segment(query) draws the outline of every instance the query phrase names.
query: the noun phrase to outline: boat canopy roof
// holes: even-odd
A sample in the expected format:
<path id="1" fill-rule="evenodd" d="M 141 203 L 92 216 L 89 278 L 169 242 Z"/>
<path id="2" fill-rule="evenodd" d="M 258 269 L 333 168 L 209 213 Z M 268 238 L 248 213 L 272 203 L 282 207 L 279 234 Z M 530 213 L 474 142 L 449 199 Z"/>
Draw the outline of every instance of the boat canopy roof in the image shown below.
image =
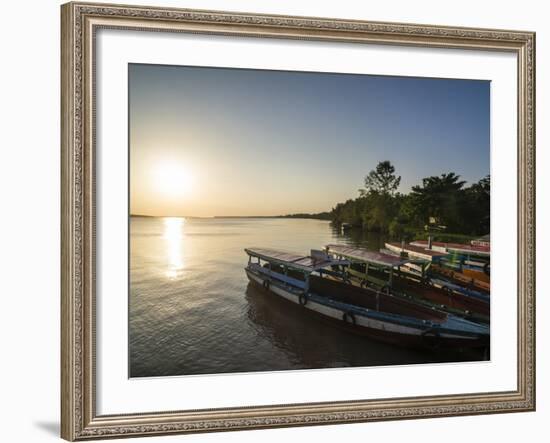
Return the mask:
<path id="1" fill-rule="evenodd" d="M 300 255 L 290 252 L 267 248 L 254 247 L 252 248 L 245 248 L 245 252 L 249 255 L 271 263 L 283 265 L 291 268 L 310 273 L 334 265 L 342 265 L 349 264 L 349 262 L 345 260 L 336 260 L 331 258 L 325 254 L 317 254 L 309 256 Z"/>
<path id="2" fill-rule="evenodd" d="M 455 252 L 467 254 L 474 254 L 483 256 L 485 255 L 490 256 L 490 246 L 475 245 L 467 244 L 452 243 L 436 242 L 432 242 L 432 245 L 445 249 L 450 252 Z M 412 244 L 410 245 L 426 248 L 428 247 L 428 241 L 422 240 L 417 240 L 410 243 Z"/>
<path id="3" fill-rule="evenodd" d="M 386 247 L 397 250 L 402 250 L 406 252 L 410 252 L 415 253 L 420 255 L 424 255 L 432 257 L 440 257 L 447 256 L 447 253 L 427 249 L 421 246 L 419 246 L 414 243 L 406 244 L 402 245 L 399 243 L 386 243 Z"/>
<path id="4" fill-rule="evenodd" d="M 401 266 L 412 261 L 409 259 L 404 259 L 398 256 L 387 254 L 380 252 L 370 251 L 364 248 L 351 247 L 343 245 L 330 244 L 326 246 L 328 252 L 357 261 L 374 264 L 380 266 L 392 268 Z"/>

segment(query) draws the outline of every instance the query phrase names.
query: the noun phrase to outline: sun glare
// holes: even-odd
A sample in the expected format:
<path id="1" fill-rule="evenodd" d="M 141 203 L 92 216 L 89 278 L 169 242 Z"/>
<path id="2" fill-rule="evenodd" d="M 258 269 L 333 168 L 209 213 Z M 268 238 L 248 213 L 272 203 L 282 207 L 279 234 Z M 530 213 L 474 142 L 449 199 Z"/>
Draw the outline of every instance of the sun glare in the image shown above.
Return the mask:
<path id="1" fill-rule="evenodd" d="M 192 174 L 185 166 L 177 163 L 163 163 L 158 165 L 157 165 L 153 172 L 153 181 L 155 188 L 159 194 L 166 197 L 170 197 L 174 198 L 187 196 L 192 192 L 194 181 Z"/>
<path id="2" fill-rule="evenodd" d="M 163 237 L 166 242 L 166 248 L 168 263 L 168 268 L 165 274 L 170 279 L 177 279 L 180 275 L 184 267 L 183 254 L 182 256 L 183 238 L 183 230 L 185 223 L 185 219 L 177 217 L 164 218 L 164 232 Z"/>

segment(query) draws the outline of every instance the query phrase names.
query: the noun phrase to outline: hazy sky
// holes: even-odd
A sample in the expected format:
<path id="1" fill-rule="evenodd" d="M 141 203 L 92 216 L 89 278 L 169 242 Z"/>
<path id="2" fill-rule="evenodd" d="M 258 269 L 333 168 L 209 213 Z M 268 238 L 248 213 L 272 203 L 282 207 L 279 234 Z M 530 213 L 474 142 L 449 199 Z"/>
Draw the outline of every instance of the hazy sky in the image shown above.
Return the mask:
<path id="1" fill-rule="evenodd" d="M 317 212 L 329 210 L 337 203 L 357 196 L 365 175 L 381 161 L 390 160 L 402 178 L 400 191 L 406 193 L 424 177 L 453 171 L 469 182 L 475 182 L 489 173 L 490 119 L 490 83 L 486 81 L 431 79 L 359 75 L 291 72 L 130 64 L 129 69 L 130 152 L 130 208 L 132 214 L 199 216 L 230 215 L 274 215 L 301 212 Z"/>

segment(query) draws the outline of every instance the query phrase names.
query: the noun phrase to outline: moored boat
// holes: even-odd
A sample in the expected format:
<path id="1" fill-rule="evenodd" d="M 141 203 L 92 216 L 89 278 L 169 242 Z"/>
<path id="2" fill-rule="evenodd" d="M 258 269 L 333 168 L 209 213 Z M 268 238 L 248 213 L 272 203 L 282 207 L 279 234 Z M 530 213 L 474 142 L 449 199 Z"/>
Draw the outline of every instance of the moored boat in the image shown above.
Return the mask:
<path id="1" fill-rule="evenodd" d="M 436 242 L 432 242 L 432 250 L 452 254 L 459 254 L 471 257 L 479 257 L 490 258 L 490 246 L 481 244 L 468 244 L 454 243 Z M 410 242 L 410 245 L 417 246 L 426 249 L 430 246 L 428 240 L 417 240 Z"/>
<path id="2" fill-rule="evenodd" d="M 330 320 L 356 333 L 363 334 L 372 338 L 402 346 L 436 348 L 440 347 L 453 348 L 488 347 L 489 327 L 384 292 L 349 284 L 346 280 L 344 271 L 349 264 L 348 260 L 336 259 L 322 251 L 311 251 L 310 255 L 306 256 L 265 248 L 248 248 L 244 251 L 250 256 L 245 270 L 249 280 L 261 286 L 268 292 L 300 306 L 304 309 Z"/>
<path id="3" fill-rule="evenodd" d="M 474 240 L 471 240 L 470 243 L 473 246 L 478 246 L 489 247 L 490 249 L 490 234 L 487 234 L 483 236 Z"/>
<path id="4" fill-rule="evenodd" d="M 490 282 L 487 282 L 478 278 L 473 274 L 469 274 L 455 270 L 451 269 L 448 267 L 437 265 L 433 265 L 430 270 L 435 274 L 442 276 L 447 279 L 456 284 L 461 285 L 464 287 L 476 290 L 481 291 L 486 294 L 490 294 Z"/>
<path id="5" fill-rule="evenodd" d="M 429 250 L 425 248 L 411 244 L 401 243 L 385 243 L 385 248 L 394 253 L 404 255 L 406 254 L 409 258 L 427 260 L 431 262 L 440 262 L 442 258 L 447 256 L 448 254 L 445 252 L 434 250 Z"/>
<path id="6" fill-rule="evenodd" d="M 427 249 L 428 242 L 419 241 L 407 244 L 391 243 L 385 243 L 385 247 L 392 253 L 403 255 L 413 258 L 427 260 L 431 262 L 430 271 L 456 284 L 472 290 L 481 291 L 486 294 L 490 293 L 489 264 L 487 261 L 481 262 L 474 261 L 470 258 L 452 256 L 442 244 L 434 243 L 431 249 Z M 486 278 L 480 278 L 479 273 L 483 273 Z M 467 247 L 470 245 L 463 245 Z"/>
<path id="7" fill-rule="evenodd" d="M 474 278 L 485 283 L 490 283 L 490 243 L 479 241 L 472 241 L 471 244 L 448 243 L 436 242 L 431 242 L 431 250 L 447 253 L 448 257 L 443 258 L 440 262 L 442 266 L 463 274 L 467 277 Z M 410 243 L 412 245 L 427 249 L 429 248 L 429 241 L 418 240 Z"/>
<path id="8" fill-rule="evenodd" d="M 467 277 L 471 278 L 472 279 L 479 280 L 480 282 L 487 283 L 487 290 L 490 290 L 490 275 L 485 272 L 482 270 L 470 268 L 463 268 L 461 273 Z"/>
<path id="9" fill-rule="evenodd" d="M 360 286 L 372 286 L 379 290 L 427 304 L 477 322 L 489 323 L 490 305 L 489 298 L 483 295 L 472 292 L 464 292 L 457 286 L 429 276 L 430 271 L 434 264 L 427 260 L 410 258 L 341 245 L 327 245 L 326 250 L 336 258 L 349 260 L 350 264 L 346 271 L 350 278 L 355 280 Z"/>

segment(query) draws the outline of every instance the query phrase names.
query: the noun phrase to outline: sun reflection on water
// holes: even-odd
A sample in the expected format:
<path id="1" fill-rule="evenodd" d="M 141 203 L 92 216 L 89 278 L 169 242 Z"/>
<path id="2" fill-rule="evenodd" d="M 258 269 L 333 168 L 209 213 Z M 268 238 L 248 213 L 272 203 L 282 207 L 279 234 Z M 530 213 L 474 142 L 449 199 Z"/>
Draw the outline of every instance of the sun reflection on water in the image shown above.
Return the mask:
<path id="1" fill-rule="evenodd" d="M 164 218 L 164 230 L 163 237 L 166 243 L 166 251 L 168 264 L 168 268 L 165 273 L 166 277 L 170 279 L 177 279 L 184 268 L 184 262 L 182 254 L 183 238 L 183 229 L 185 221 L 185 218 L 170 217 L 168 218 Z"/>

